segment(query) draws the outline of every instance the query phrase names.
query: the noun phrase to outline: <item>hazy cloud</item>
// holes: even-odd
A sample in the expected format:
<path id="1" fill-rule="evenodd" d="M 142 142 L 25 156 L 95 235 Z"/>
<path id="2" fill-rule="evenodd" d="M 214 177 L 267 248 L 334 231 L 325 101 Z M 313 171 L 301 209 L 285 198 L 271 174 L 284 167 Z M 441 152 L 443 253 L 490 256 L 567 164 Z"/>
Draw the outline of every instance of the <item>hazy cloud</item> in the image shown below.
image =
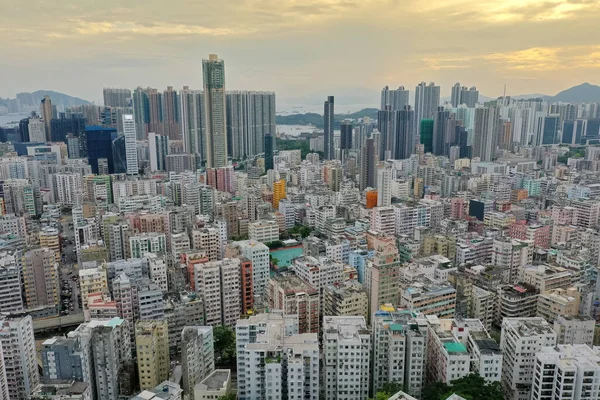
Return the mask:
<path id="1" fill-rule="evenodd" d="M 401 0 L 180 0 L 176 1 L 152 0 L 63 0 L 56 2 L 37 0 L 0 3 L 0 20 L 3 56 L 0 73 L 4 77 L 1 96 L 12 96 L 20 90 L 52 89 L 99 101 L 103 86 L 201 86 L 201 60 L 209 53 L 216 53 L 226 60 L 228 86 L 232 88 L 276 90 L 279 99 L 296 98 L 326 91 L 344 93 L 343 88 L 362 88 L 375 93 L 383 84 L 413 86 L 423 80 L 433 80 L 442 85 L 443 95 L 448 93 L 450 85 L 459 80 L 466 85 L 477 85 L 483 94 L 498 95 L 505 83 L 524 92 L 555 92 L 583 81 L 599 83 L 600 47 L 597 40 L 600 35 L 600 0 Z"/>

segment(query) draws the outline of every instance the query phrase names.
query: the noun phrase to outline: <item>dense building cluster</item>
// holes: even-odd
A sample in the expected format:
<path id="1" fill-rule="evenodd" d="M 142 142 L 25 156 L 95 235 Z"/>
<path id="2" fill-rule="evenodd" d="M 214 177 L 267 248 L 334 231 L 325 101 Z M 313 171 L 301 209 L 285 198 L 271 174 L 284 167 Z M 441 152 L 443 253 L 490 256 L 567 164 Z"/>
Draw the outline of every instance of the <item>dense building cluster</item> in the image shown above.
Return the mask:
<path id="1" fill-rule="evenodd" d="M 104 106 L 73 106 L 58 114 L 49 97 L 42 99 L 39 114 L 23 120 L 0 149 L 0 399 L 71 400 L 205 400 L 229 396 L 245 399 L 380 399 L 426 399 L 433 383 L 450 385 L 473 374 L 502 389 L 507 400 L 598 399 L 600 392 L 600 303 L 600 146 L 600 104 L 569 104 L 501 98 L 480 104 L 477 88 L 453 85 L 450 101 L 441 105 L 439 85 L 419 83 L 412 104 L 409 89 L 384 87 L 377 119 L 337 120 L 333 95 L 324 103 L 324 128 L 293 139 L 310 143 L 312 152 L 276 149 L 276 140 L 295 141 L 276 132 L 274 93 L 225 90 L 225 62 L 213 54 L 203 62 L 203 90 L 104 89 Z"/>

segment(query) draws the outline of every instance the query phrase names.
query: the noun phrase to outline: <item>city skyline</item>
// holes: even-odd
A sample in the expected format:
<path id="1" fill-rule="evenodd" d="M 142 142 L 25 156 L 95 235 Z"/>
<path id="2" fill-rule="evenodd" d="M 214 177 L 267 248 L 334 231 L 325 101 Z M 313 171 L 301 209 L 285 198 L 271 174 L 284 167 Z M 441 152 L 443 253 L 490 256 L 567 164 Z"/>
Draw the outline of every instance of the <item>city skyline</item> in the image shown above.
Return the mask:
<path id="1" fill-rule="evenodd" d="M 1 73 L 12 78 L 5 82 L 3 96 L 39 89 L 54 89 L 101 104 L 103 87 L 167 86 L 201 88 L 201 73 L 197 67 L 206 53 L 216 53 L 228 61 L 228 86 L 237 89 L 263 89 L 278 92 L 281 103 L 322 96 L 325 89 L 343 100 L 343 88 L 369 89 L 374 92 L 384 85 L 413 87 L 422 80 L 433 81 L 442 87 L 442 96 L 448 95 L 455 81 L 476 85 L 483 95 L 500 96 L 506 83 L 509 94 L 543 93 L 551 94 L 584 81 L 597 83 L 600 49 L 595 40 L 599 29 L 595 23 L 600 7 L 597 1 L 585 2 L 558 1 L 546 2 L 427 2 L 412 1 L 401 6 L 382 0 L 360 1 L 326 0 L 300 4 L 294 1 L 263 0 L 258 2 L 230 1 L 208 7 L 206 1 L 183 5 L 171 4 L 162 11 L 160 3 L 150 7 L 135 4 L 126 6 L 110 1 L 101 7 L 80 5 L 72 1 L 62 2 L 57 6 L 31 1 L 5 11 L 0 19 L 6 42 Z M 35 7 L 36 14 L 22 12 Z M 453 44 L 441 45 L 440 38 Z M 331 64 L 345 67 L 325 68 Z M 386 63 L 374 62 L 385 57 Z"/>

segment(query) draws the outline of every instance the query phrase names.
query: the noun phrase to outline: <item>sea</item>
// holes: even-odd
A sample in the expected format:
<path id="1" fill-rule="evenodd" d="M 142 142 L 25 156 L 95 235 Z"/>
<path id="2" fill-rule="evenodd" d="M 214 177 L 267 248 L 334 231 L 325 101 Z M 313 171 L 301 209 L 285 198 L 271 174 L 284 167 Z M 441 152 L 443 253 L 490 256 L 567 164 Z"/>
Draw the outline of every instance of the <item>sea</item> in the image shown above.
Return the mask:
<path id="1" fill-rule="evenodd" d="M 323 104 L 294 104 L 278 103 L 276 114 L 284 116 L 288 115 L 310 113 L 315 113 L 323 115 L 324 111 L 324 107 Z M 380 106 L 376 104 L 335 104 L 335 114 L 347 114 L 356 112 L 366 108 L 377 108 Z"/>
<path id="2" fill-rule="evenodd" d="M 20 120 L 22 119 L 30 116 L 30 113 L 26 112 L 24 113 L 13 113 L 0 115 L 0 127 L 11 127 L 18 126 Z"/>

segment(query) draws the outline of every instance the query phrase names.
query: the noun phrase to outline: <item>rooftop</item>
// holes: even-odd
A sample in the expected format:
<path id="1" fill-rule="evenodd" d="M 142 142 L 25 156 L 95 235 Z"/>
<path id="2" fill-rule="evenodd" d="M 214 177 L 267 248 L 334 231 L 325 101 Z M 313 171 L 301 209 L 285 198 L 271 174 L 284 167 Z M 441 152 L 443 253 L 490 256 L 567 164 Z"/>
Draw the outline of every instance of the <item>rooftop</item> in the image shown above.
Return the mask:
<path id="1" fill-rule="evenodd" d="M 230 380 L 231 370 L 227 369 L 216 369 L 201 382 L 201 384 L 206 385 L 206 390 L 213 391 L 218 391 L 222 389 L 226 389 Z"/>

